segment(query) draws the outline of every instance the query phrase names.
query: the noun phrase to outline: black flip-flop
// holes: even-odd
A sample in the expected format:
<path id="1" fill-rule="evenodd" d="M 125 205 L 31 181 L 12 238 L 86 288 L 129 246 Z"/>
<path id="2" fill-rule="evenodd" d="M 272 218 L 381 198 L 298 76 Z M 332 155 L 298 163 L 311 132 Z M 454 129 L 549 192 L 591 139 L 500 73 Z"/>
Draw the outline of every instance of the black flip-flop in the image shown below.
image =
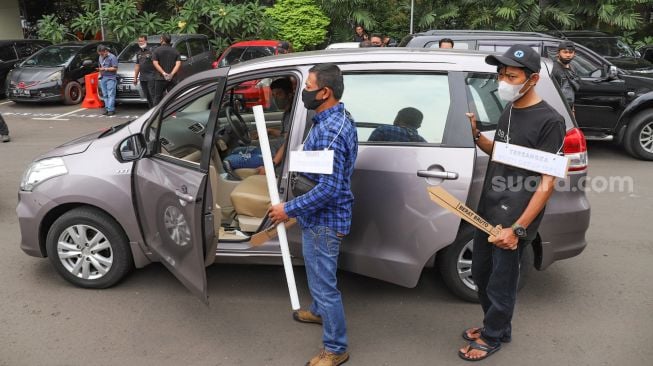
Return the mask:
<path id="1" fill-rule="evenodd" d="M 475 328 L 477 327 L 473 327 L 465 330 L 462 334 L 462 338 L 467 341 L 472 342 L 476 341 L 478 338 L 471 338 L 466 334 L 468 333 L 479 334 L 479 338 L 482 331 L 484 329 L 481 327 Z M 505 335 L 499 340 L 503 343 L 510 343 L 511 341 L 511 337 L 509 336 L 505 336 Z M 472 329 L 475 329 L 475 332 L 471 332 Z"/>
<path id="2" fill-rule="evenodd" d="M 487 358 L 496 352 L 501 348 L 501 343 L 494 347 L 488 345 L 484 345 L 476 342 L 477 341 L 471 341 L 469 345 L 467 352 L 461 352 L 459 349 L 458 354 L 461 359 L 468 361 L 479 361 L 483 360 Z M 487 353 L 483 356 L 478 358 L 471 358 L 467 357 L 467 353 L 472 349 L 479 350 Z"/>

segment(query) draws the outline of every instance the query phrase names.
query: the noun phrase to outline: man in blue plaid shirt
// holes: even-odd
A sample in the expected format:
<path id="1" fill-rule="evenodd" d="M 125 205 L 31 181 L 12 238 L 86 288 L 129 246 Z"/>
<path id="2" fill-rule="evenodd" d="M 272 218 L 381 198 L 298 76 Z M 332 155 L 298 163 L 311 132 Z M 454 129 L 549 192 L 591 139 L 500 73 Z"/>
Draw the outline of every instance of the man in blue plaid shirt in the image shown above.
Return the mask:
<path id="1" fill-rule="evenodd" d="M 339 101 L 345 89 L 340 69 L 335 64 L 320 64 L 311 68 L 302 93 L 302 99 L 306 108 L 316 110 L 312 128 L 307 137 L 304 147 L 305 151 L 333 150 L 334 154 L 332 174 L 303 174 L 316 183 L 315 187 L 305 194 L 286 202 L 271 207 L 269 215 L 274 222 L 282 222 L 291 217 L 297 217 L 302 229 L 303 253 L 309 288 L 313 300 L 308 310 L 300 310 L 293 313 L 293 318 L 299 322 L 323 324 L 323 339 L 324 349 L 306 364 L 312 366 L 334 366 L 342 364 L 348 360 L 346 328 L 344 310 L 340 292 L 337 287 L 336 275 L 340 243 L 345 235 L 349 233 L 351 224 L 353 197 L 351 190 L 351 179 L 357 154 L 358 140 L 354 120 Z"/>

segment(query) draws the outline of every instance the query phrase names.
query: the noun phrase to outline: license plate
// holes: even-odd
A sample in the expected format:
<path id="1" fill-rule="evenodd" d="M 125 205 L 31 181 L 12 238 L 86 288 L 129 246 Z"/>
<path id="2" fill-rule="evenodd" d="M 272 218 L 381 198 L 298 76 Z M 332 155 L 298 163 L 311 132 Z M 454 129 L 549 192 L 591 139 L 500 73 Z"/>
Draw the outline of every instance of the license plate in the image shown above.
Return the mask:
<path id="1" fill-rule="evenodd" d="M 16 92 L 17 95 L 26 96 L 30 96 L 30 91 L 26 89 L 20 89 L 16 90 Z"/>
<path id="2" fill-rule="evenodd" d="M 131 86 L 129 85 L 122 85 L 121 87 L 121 91 L 131 91 Z"/>

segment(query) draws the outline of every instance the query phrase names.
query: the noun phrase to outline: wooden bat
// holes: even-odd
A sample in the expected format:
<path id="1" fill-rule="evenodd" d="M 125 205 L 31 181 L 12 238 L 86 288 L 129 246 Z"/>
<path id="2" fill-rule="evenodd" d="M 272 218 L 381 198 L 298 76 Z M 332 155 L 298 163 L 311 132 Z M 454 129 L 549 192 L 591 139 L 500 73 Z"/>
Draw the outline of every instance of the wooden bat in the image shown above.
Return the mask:
<path id="1" fill-rule="evenodd" d="M 431 200 L 460 217 L 479 229 L 492 236 L 498 236 L 502 229 L 501 225 L 493 226 L 474 211 L 469 208 L 440 186 L 427 188 Z"/>
<path id="2" fill-rule="evenodd" d="M 276 224 L 260 232 L 255 234 L 250 237 L 250 241 L 251 246 L 258 246 L 276 237 L 277 235 Z M 294 225 L 298 221 L 294 218 L 290 218 L 289 220 L 284 223 L 285 227 L 288 228 Z"/>

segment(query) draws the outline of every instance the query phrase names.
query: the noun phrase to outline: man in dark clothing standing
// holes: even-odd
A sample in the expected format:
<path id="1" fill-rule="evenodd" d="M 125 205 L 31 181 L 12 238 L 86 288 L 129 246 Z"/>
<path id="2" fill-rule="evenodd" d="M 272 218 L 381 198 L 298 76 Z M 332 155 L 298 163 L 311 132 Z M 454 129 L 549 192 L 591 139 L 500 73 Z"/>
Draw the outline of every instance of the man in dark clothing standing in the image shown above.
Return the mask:
<path id="1" fill-rule="evenodd" d="M 344 309 L 336 275 L 340 245 L 343 237 L 350 232 L 354 196 L 351 190 L 351 179 L 357 154 L 358 141 L 356 128 L 353 119 L 340 101 L 344 90 L 343 75 L 336 64 L 320 64 L 311 68 L 302 93 L 302 99 L 306 108 L 316 112 L 312 125 L 302 150 L 313 152 L 318 164 L 332 165 L 332 173 L 316 174 L 301 173 L 317 184 L 306 193 L 298 196 L 287 202 L 270 207 L 269 216 L 276 223 L 282 222 L 291 217 L 297 217 L 302 230 L 303 253 L 309 288 L 313 301 L 308 309 L 295 311 L 292 317 L 299 322 L 323 324 L 322 338 L 324 349 L 305 364 L 311 366 L 338 366 L 349 359 Z"/>
<path id="2" fill-rule="evenodd" d="M 504 164 L 493 159 L 489 163 L 477 212 L 491 223 L 503 227 L 499 235 L 490 237 L 481 231 L 476 231 L 473 242 L 472 275 L 478 288 L 478 294 L 484 315 L 483 326 L 466 329 L 462 335 L 469 343 L 459 350 L 459 356 L 465 360 L 476 361 L 486 358 L 500 349 L 502 344 L 511 340 L 511 321 L 515 304 L 520 265 L 521 252 L 535 239 L 545 206 L 555 187 L 555 177 Z M 496 143 L 512 144 L 555 154 L 561 151 L 565 134 L 565 123 L 563 117 L 536 93 L 535 86 L 539 80 L 540 55 L 528 45 L 514 45 L 501 56 L 486 56 L 486 63 L 498 66 L 498 96 L 508 103 L 499 120 L 494 141 L 482 135 L 476 124 L 476 116 L 472 113 L 467 114 L 471 121 L 473 137 L 478 147 L 491 156 Z"/>
<path id="3" fill-rule="evenodd" d="M 111 116 L 115 114 L 115 102 L 117 82 L 117 77 L 118 61 L 116 56 L 109 52 L 109 48 L 103 45 L 99 45 L 97 49 L 99 56 L 99 66 L 98 70 L 100 73 L 100 86 L 103 94 L 105 107 L 106 110 L 103 115 Z"/>
<path id="4" fill-rule="evenodd" d="M 161 37 L 161 46 L 154 50 L 152 60 L 153 58 L 153 65 L 157 72 L 155 76 L 154 105 L 157 105 L 162 99 L 165 92 L 170 90 L 175 84 L 173 79 L 181 67 L 181 60 L 179 52 L 171 46 L 171 37 L 167 34 L 163 34 Z"/>
<path id="5" fill-rule="evenodd" d="M 156 72 L 153 63 L 151 50 L 147 44 L 147 35 L 141 35 L 138 39 L 139 50 L 136 56 L 137 60 L 134 72 L 134 85 L 137 85 L 140 80 L 141 85 L 141 89 L 147 100 L 149 109 L 154 106 L 154 96 L 155 92 L 154 88 L 155 84 L 154 80 Z"/>
<path id="6" fill-rule="evenodd" d="M 399 142 L 427 142 L 417 131 L 421 126 L 423 118 L 422 112 L 415 108 L 411 107 L 407 107 L 400 110 L 395 118 L 393 125 L 383 125 L 376 128 L 370 135 L 367 141 L 378 141 L 382 142 L 386 141 Z"/>
<path id="7" fill-rule="evenodd" d="M 354 42 L 361 42 L 367 40 L 368 40 L 369 37 L 366 31 L 362 25 L 357 25 L 355 29 L 355 33 L 353 39 Z"/>
<path id="8" fill-rule="evenodd" d="M 559 44 L 557 57 L 552 70 L 551 76 L 557 82 L 560 87 L 562 92 L 570 107 L 574 112 L 575 93 L 579 90 L 580 84 L 580 79 L 574 71 L 571 65 L 571 62 L 575 56 L 575 44 L 571 41 L 564 41 Z"/>
<path id="9" fill-rule="evenodd" d="M 1 114 L 0 115 L 0 138 L 3 143 L 10 142 L 9 130 L 7 125 Z"/>

